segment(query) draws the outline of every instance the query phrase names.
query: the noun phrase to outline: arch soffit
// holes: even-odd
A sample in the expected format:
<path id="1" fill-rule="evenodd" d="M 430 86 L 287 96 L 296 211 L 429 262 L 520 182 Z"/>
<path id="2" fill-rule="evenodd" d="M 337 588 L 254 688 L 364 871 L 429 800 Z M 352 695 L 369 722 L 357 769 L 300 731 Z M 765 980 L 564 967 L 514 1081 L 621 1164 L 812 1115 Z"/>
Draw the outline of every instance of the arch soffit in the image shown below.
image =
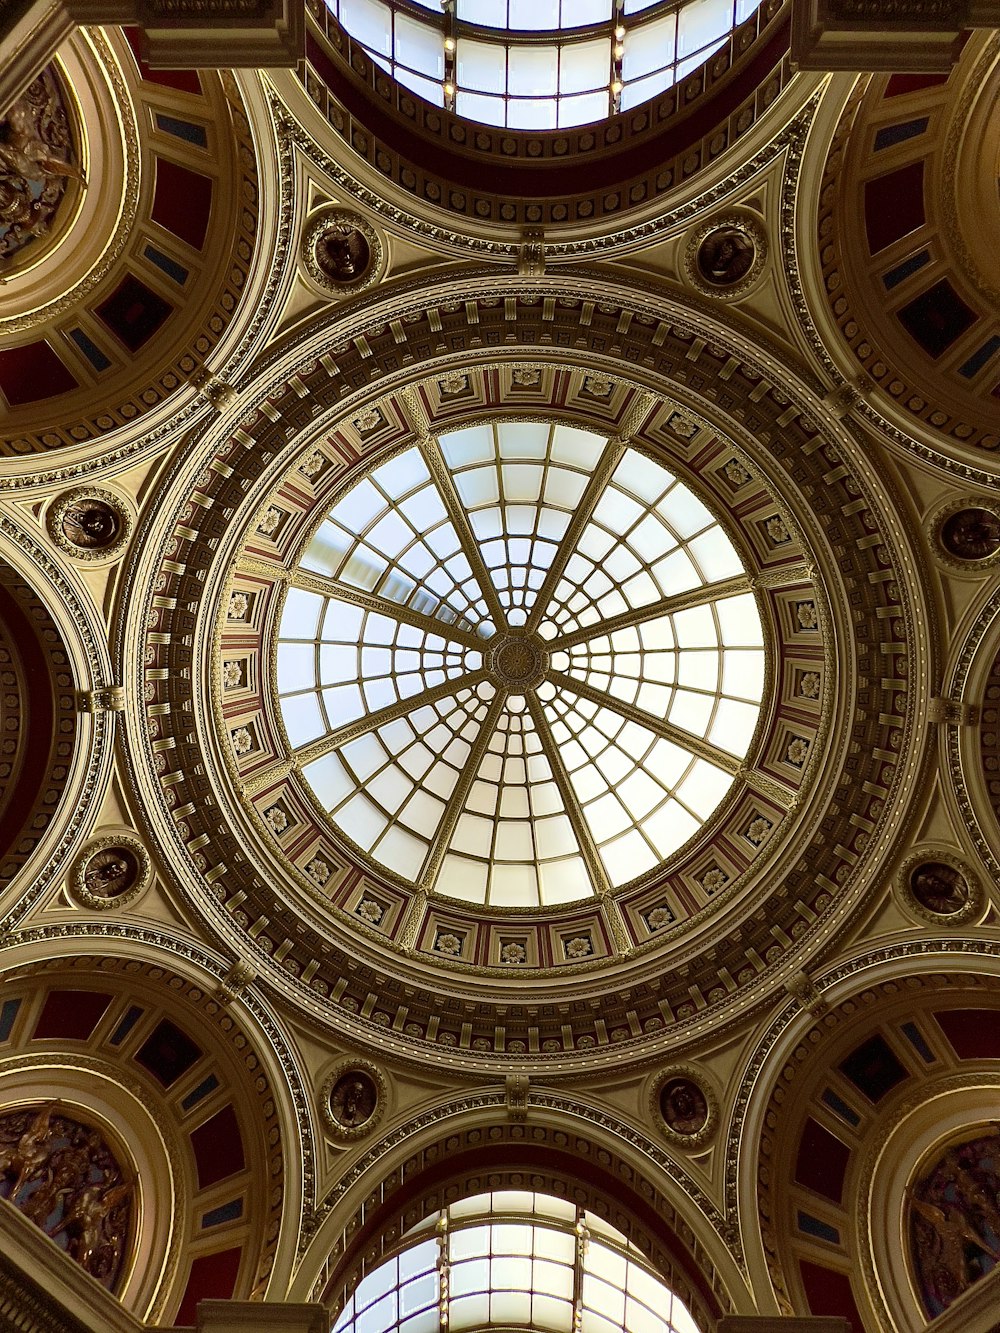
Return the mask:
<path id="1" fill-rule="evenodd" d="M 66 740 L 56 739 L 52 765 L 38 787 L 46 791 L 45 827 L 32 840 L 31 850 L 15 859 L 0 907 L 5 913 L 0 929 L 10 930 L 31 906 L 83 835 L 95 800 L 104 787 L 111 762 L 109 718 L 105 713 L 80 714 L 77 691 L 103 689 L 113 678 L 105 633 L 92 601 L 82 584 L 55 559 L 27 526 L 6 514 L 0 516 L 0 565 L 10 572 L 10 581 L 23 591 L 17 599 L 32 618 L 52 681 L 54 723 Z M 55 793 L 51 803 L 47 792 Z"/>
<path id="2" fill-rule="evenodd" d="M 970 426 L 962 435 L 944 434 L 931 417 L 936 404 L 926 401 L 917 413 L 905 406 L 909 393 L 883 392 L 862 367 L 857 355 L 848 345 L 832 309 L 831 289 L 825 277 L 821 256 L 830 249 L 816 229 L 820 214 L 815 202 L 823 199 L 824 175 L 838 172 L 844 145 L 835 151 L 835 140 L 863 98 L 874 76 L 843 75 L 831 77 L 819 98 L 801 161 L 801 172 L 786 178 L 783 217 L 784 260 L 792 311 L 806 342 L 822 371 L 841 387 L 855 414 L 867 421 L 892 447 L 958 479 L 956 483 L 995 488 L 997 472 L 996 454 L 965 442 L 977 432 Z M 891 376 L 891 368 L 883 372 L 887 383 Z M 983 43 L 973 42 L 976 51 Z"/>
<path id="3" fill-rule="evenodd" d="M 998 825 L 1000 821 L 1000 748 L 995 717 L 999 702 L 994 695 L 1000 685 L 1000 601 L 988 586 L 968 614 L 956 639 L 959 649 L 946 677 L 945 698 L 960 700 L 975 711 L 979 726 L 961 725 L 957 719 L 941 728 L 940 752 L 942 768 L 950 777 L 944 789 L 957 828 L 963 829 L 993 881 L 1000 881 L 1000 858 L 997 853 Z"/>

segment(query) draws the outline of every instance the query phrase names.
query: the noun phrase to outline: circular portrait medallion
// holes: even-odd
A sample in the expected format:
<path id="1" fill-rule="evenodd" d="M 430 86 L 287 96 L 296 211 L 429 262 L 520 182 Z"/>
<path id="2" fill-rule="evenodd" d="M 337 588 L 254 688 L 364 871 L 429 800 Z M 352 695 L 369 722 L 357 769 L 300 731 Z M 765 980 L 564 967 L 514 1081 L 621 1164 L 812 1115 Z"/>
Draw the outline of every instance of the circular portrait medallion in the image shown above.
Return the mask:
<path id="1" fill-rule="evenodd" d="M 70 879 L 70 887 L 74 896 L 82 905 L 99 910 L 120 907 L 133 900 L 149 881 L 151 870 L 150 859 L 144 847 L 137 840 L 118 834 L 96 840 L 86 847 L 74 866 Z"/>
<path id="2" fill-rule="evenodd" d="M 51 507 L 47 516 L 48 530 L 56 546 L 78 559 L 89 561 L 113 558 L 122 552 L 132 533 L 132 515 L 123 500 L 105 489 L 87 487 L 74 489 L 61 495 Z"/>
<path id="3" fill-rule="evenodd" d="M 943 850 L 927 848 L 911 855 L 896 874 L 896 888 L 904 907 L 917 919 L 943 925 L 961 924 L 978 915 L 983 905 L 982 889 L 976 877 L 958 858 Z"/>
<path id="4" fill-rule="evenodd" d="M 380 278 L 385 266 L 385 247 L 377 232 L 365 219 L 349 211 L 338 209 L 328 209 L 321 212 L 307 228 L 302 245 L 302 256 L 306 269 L 315 282 L 326 291 L 340 296 L 354 294 L 371 286 Z"/>
<path id="5" fill-rule="evenodd" d="M 674 1144 L 690 1148 L 697 1147 L 704 1143 L 714 1132 L 718 1116 L 717 1102 L 709 1087 L 693 1068 L 680 1066 L 663 1072 L 655 1082 L 652 1097 L 655 1112 L 659 1115 L 664 1133 Z"/>
<path id="6" fill-rule="evenodd" d="M 382 1116 L 386 1097 L 386 1087 L 384 1075 L 368 1061 L 352 1060 L 339 1064 L 325 1080 L 321 1094 L 321 1111 L 328 1128 L 335 1138 L 345 1142 L 371 1132 Z"/>

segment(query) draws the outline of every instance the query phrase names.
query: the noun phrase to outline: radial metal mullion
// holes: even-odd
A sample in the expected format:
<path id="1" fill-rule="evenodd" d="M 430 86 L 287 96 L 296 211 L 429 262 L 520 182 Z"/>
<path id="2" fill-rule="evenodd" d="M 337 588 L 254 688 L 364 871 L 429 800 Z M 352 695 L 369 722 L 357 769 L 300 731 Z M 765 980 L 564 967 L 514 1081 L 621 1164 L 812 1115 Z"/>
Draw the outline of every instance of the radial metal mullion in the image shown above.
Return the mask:
<path id="1" fill-rule="evenodd" d="M 591 830 L 573 789 L 571 781 L 548 723 L 543 706 L 534 691 L 528 691 L 525 696 L 530 711 L 555 783 L 563 800 L 563 804 L 591 879 L 593 890 L 598 897 L 603 897 L 611 892 L 612 887 Z"/>
<path id="2" fill-rule="evenodd" d="M 713 764 L 732 776 L 736 776 L 742 769 L 740 760 L 715 746 L 710 742 L 581 681 L 561 672 L 550 671 L 546 679 L 554 686 L 563 688 L 644 728 L 648 731 Z"/>
<path id="3" fill-rule="evenodd" d="M 396 702 L 345 725 L 332 732 L 309 743 L 294 751 L 296 763 L 301 767 L 398 718 L 403 717 L 451 695 L 464 688 L 474 689 L 482 682 L 489 679 L 488 672 L 483 669 L 441 683 L 418 694 Z"/>
<path id="4" fill-rule="evenodd" d="M 337 599 L 436 636 L 482 652 L 487 642 L 473 631 L 463 629 L 455 624 L 413 610 L 405 605 L 353 587 L 332 577 L 298 569 L 291 579 L 291 587 Z"/>
<path id="5" fill-rule="evenodd" d="M 582 627 L 548 641 L 547 646 L 551 651 L 564 650 L 601 636 L 608 636 L 622 629 L 634 627 L 667 615 L 713 603 L 726 598 L 750 591 L 751 583 L 747 575 L 737 575 L 730 578 L 672 595 L 647 605 L 629 610 L 590 626 Z"/>
<path id="6" fill-rule="evenodd" d="M 480 727 L 480 731 L 465 763 L 434 838 L 421 875 L 421 884 L 429 893 L 433 889 L 459 819 L 503 710 L 506 694 L 502 690 L 498 690 Z"/>
<path id="7" fill-rule="evenodd" d="M 526 632 L 532 633 L 537 631 L 572 555 L 626 448 L 626 440 L 616 438 L 609 440 L 577 506 L 534 601 L 525 626 Z"/>
<path id="8" fill-rule="evenodd" d="M 455 487 L 453 479 L 446 465 L 438 440 L 432 436 L 424 436 L 419 443 L 421 454 L 445 507 L 463 552 L 469 564 L 497 630 L 506 625 L 506 617 L 495 586 L 480 551 L 478 541 L 471 527 L 465 506 Z"/>

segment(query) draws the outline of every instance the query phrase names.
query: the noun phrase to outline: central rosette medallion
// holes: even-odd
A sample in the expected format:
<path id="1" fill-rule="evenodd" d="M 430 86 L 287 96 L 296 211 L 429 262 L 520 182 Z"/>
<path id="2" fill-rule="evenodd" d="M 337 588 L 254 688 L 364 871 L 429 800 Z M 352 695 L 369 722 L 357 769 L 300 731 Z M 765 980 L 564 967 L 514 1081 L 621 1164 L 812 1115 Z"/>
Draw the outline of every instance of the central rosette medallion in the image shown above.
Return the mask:
<path id="1" fill-rule="evenodd" d="M 487 666 L 496 685 L 513 691 L 531 688 L 540 684 L 548 667 L 548 654 L 544 645 L 537 637 L 520 635 L 498 636 L 496 646 L 491 648 L 487 656 Z"/>

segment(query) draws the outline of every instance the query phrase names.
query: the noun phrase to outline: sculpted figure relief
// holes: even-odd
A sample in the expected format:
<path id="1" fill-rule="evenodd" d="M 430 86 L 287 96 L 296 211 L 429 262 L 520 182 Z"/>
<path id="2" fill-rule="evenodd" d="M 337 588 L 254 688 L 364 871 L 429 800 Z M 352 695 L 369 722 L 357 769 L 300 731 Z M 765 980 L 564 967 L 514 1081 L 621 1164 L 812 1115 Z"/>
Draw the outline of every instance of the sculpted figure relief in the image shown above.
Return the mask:
<path id="1" fill-rule="evenodd" d="M 996 1132 L 949 1149 L 925 1177 L 908 1192 L 912 1257 L 926 1309 L 931 1317 L 938 1315 L 974 1282 L 993 1269 L 1000 1260 L 1000 1135 Z"/>
<path id="2" fill-rule="evenodd" d="M 372 1080 L 363 1070 L 352 1070 L 344 1074 L 335 1084 L 330 1096 L 331 1115 L 336 1123 L 346 1129 L 356 1129 L 365 1123 L 374 1112 L 377 1099 L 377 1091 Z"/>
<path id="3" fill-rule="evenodd" d="M 337 283 L 351 283 L 362 277 L 370 265 L 371 253 L 367 240 L 359 230 L 342 224 L 333 224 L 321 233 L 316 242 L 315 254 L 317 264 L 330 281 Z"/>
<path id="4" fill-rule="evenodd" d="M 915 899 L 926 909 L 939 915 L 952 915 L 962 910 L 969 900 L 969 886 L 963 875 L 956 869 L 943 863 L 928 861 L 916 866 L 910 874 L 910 887 Z"/>
<path id="5" fill-rule="evenodd" d="M 117 515 L 111 507 L 96 499 L 85 497 L 68 509 L 62 517 L 63 532 L 69 542 L 78 547 L 93 550 L 101 550 L 116 540 L 121 526 Z"/>
<path id="6" fill-rule="evenodd" d="M 80 168 L 72 161 L 73 150 L 68 118 L 56 78 L 51 67 L 42 72 L 13 104 L 0 122 L 0 259 L 8 260 L 27 244 L 42 235 L 49 229 L 70 178 L 87 184 Z"/>
<path id="7" fill-rule="evenodd" d="M 123 1263 L 131 1222 L 134 1182 L 127 1177 L 99 1132 L 60 1113 L 60 1103 L 56 1102 L 0 1114 L 0 1197 L 6 1197 L 105 1287 L 113 1289 Z"/>
<path id="8" fill-rule="evenodd" d="M 114 899 L 129 891 L 138 878 L 139 868 L 135 858 L 127 847 L 111 847 L 96 852 L 86 864 L 83 877 L 86 890 L 95 898 Z"/>
<path id="9" fill-rule="evenodd" d="M 729 286 L 741 280 L 749 271 L 755 259 L 755 245 L 750 235 L 737 227 L 722 227 L 713 231 L 702 241 L 697 254 L 697 263 L 700 274 L 705 281 L 718 286 Z"/>
<path id="10" fill-rule="evenodd" d="M 987 559 L 1000 549 L 1000 516 L 988 509 L 976 507 L 961 510 L 947 518 L 942 526 L 940 535 L 941 541 L 948 553 L 960 560 L 976 561 Z"/>

